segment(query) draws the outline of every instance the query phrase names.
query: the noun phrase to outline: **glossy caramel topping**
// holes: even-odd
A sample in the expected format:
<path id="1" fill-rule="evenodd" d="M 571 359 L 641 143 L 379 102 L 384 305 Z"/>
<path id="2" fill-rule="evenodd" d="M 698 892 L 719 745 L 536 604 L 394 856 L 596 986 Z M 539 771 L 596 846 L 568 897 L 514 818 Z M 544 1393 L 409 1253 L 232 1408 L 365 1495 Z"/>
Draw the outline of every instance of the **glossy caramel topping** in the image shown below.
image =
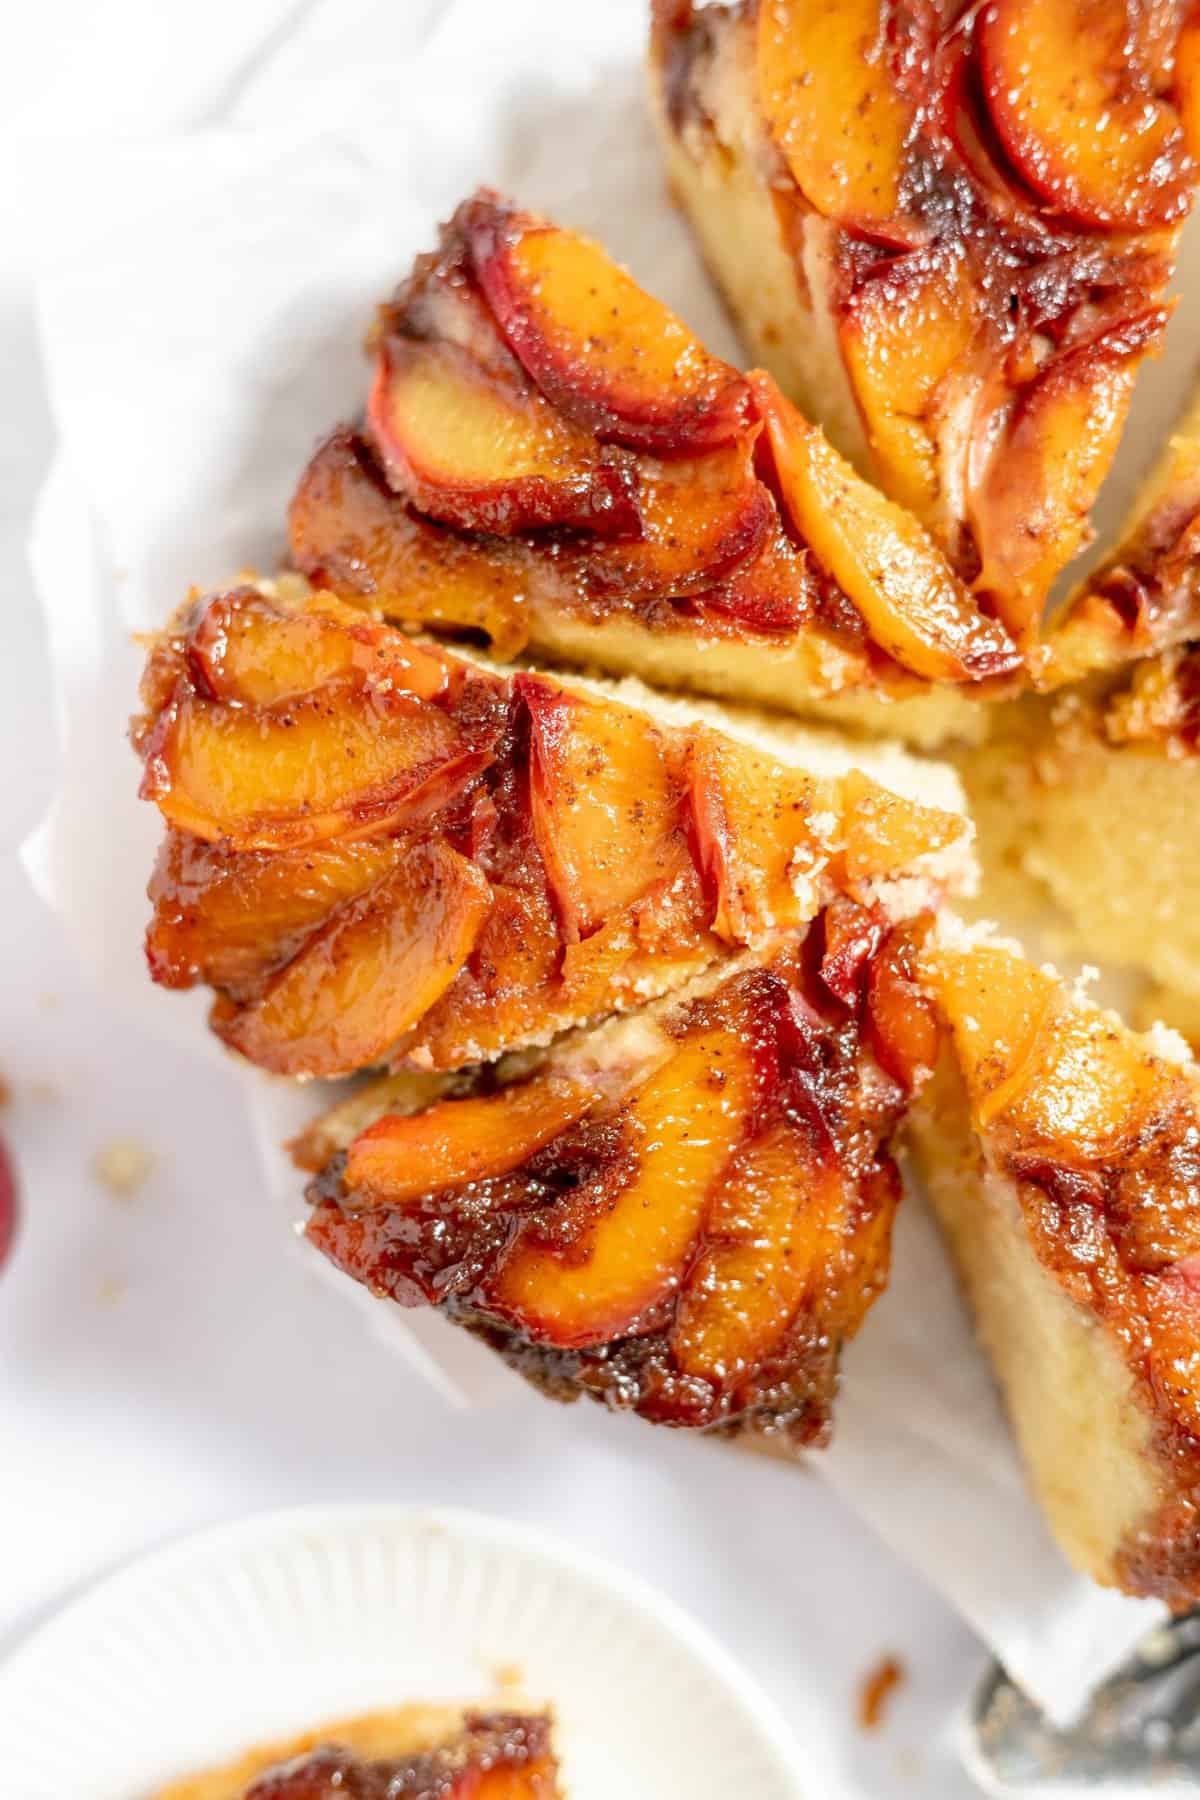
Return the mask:
<path id="1" fill-rule="evenodd" d="M 679 132 L 698 120 L 700 141 L 739 155 L 745 89 L 776 163 L 768 176 L 783 238 L 796 249 L 798 283 L 830 317 L 878 474 L 887 490 L 927 522 L 979 599 L 1029 648 L 1051 581 L 1087 537 L 1087 516 L 1116 446 L 1139 361 L 1157 346 L 1170 309 L 1163 299 L 1179 225 L 1189 208 L 1195 180 L 1196 36 L 1183 0 L 986 0 L 757 0 L 704 10 L 670 0 L 656 8 L 655 49 L 668 115 Z"/>
<path id="2" fill-rule="evenodd" d="M 911 942 L 862 906 L 838 901 L 805 941 L 661 1016 L 564 1047 L 541 1072 L 406 1116 L 386 1115 L 362 1133 L 313 1185 L 309 1238 L 339 1266 L 380 1294 L 409 1305 L 434 1304 L 490 1342 L 520 1370 L 563 1396 L 583 1391 L 656 1422 L 694 1428 L 749 1424 L 805 1443 L 826 1434 L 840 1343 L 854 1332 L 885 1282 L 898 1179 L 884 1145 L 937 1047 L 932 1018 L 912 984 Z"/>
<path id="3" fill-rule="evenodd" d="M 343 1074 L 390 1057 L 425 1067 L 455 1068 L 643 1000 L 732 952 L 811 918 L 824 882 L 856 894 L 962 839 L 965 823 L 885 794 L 860 775 L 822 781 L 703 725 L 658 724 L 649 714 L 536 673 L 499 673 L 412 639 L 323 593 L 280 598 L 249 587 L 196 602 L 148 661 L 136 738 L 144 763 L 143 796 L 155 800 L 170 828 L 150 888 L 155 910 L 146 942 L 152 977 L 175 988 L 205 981 L 219 993 L 212 1022 L 225 1041 L 261 1066 L 286 1074 Z"/>
<path id="4" fill-rule="evenodd" d="M 594 243 L 482 193 L 464 205 L 378 318 L 373 340 L 375 371 L 364 437 L 339 432 L 318 451 L 293 498 L 289 531 L 295 566 L 348 599 L 368 598 L 391 616 L 449 630 L 478 630 L 509 652 L 527 640 L 539 616 L 572 616 L 593 624 L 624 615 L 655 631 L 689 631 L 765 644 L 804 634 L 817 685 L 910 687 L 927 678 L 967 684 L 1014 675 L 1021 661 L 1005 626 L 983 614 L 922 527 L 886 503 L 782 399 L 767 376 L 748 379 L 707 352 L 679 320 L 645 292 Z"/>

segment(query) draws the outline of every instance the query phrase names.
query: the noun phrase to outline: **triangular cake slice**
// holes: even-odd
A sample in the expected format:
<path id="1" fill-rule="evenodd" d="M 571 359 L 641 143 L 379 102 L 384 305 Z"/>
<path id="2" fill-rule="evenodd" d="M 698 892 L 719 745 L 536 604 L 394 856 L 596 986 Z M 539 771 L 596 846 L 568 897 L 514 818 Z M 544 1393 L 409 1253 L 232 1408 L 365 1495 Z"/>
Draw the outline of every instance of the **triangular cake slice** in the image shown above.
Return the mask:
<path id="1" fill-rule="evenodd" d="M 862 773 L 858 753 L 826 749 L 808 733 L 627 688 L 489 665 L 413 637 L 294 581 L 266 590 L 251 584 L 193 601 L 149 654 L 135 739 L 144 764 L 142 788 L 170 827 L 150 889 L 155 910 L 146 941 L 152 976 L 167 987 L 208 983 L 218 994 L 211 1022 L 226 1044 L 279 1074 L 332 1076 L 388 1063 L 451 1069 L 550 1040 L 556 1033 L 642 1004 L 747 949 L 762 949 L 841 894 L 895 919 L 928 907 L 973 879 L 969 824 L 961 816 L 887 790 Z M 923 793 L 955 796 L 953 775 L 898 752 L 880 761 Z"/>
<path id="2" fill-rule="evenodd" d="M 155 1800 L 341 1800 L 505 1800 L 560 1800 L 552 1721 L 547 1713 L 496 1707 L 473 1709 L 447 1705 L 413 1704 L 331 1722 L 293 1737 L 260 1746 L 219 1767 L 173 1782 L 155 1796 Z"/>
<path id="3" fill-rule="evenodd" d="M 1053 579 L 1088 536 L 1088 515 L 1117 445 L 1140 361 L 1157 347 L 1171 307 L 1163 299 L 1196 171 L 1187 141 L 1197 133 L 1197 29 L 1183 0 L 1130 9 L 1122 0 L 991 0 L 985 5 L 911 6 L 896 0 L 752 0 L 700 7 L 687 0 L 655 0 L 650 73 L 670 181 L 752 353 L 858 465 L 927 524 L 975 594 L 1027 647 Z"/>
<path id="4" fill-rule="evenodd" d="M 1051 694 L 996 713 L 992 740 L 964 755 L 961 765 L 978 828 L 985 875 L 983 909 L 1009 916 L 994 873 L 1017 866 L 1060 913 L 1059 936 L 1073 951 L 1142 971 L 1158 985 L 1146 1008 L 1200 1040 L 1200 844 L 1196 826 L 1197 779 L 1200 774 L 1200 398 L 1196 399 L 1149 478 L 1114 549 L 1083 583 L 1047 636 L 1040 682 Z"/>
<path id="5" fill-rule="evenodd" d="M 374 374 L 362 430 L 338 431 L 320 447 L 301 479 L 289 513 L 295 567 L 348 600 L 363 598 L 397 621 L 482 634 L 504 656 L 528 649 L 557 660 L 634 673 L 663 687 L 691 689 L 933 741 L 977 727 L 977 698 L 1012 684 L 1022 660 L 1007 628 L 980 606 L 919 522 L 864 481 L 762 373 L 745 376 L 713 355 L 595 243 L 484 192 L 464 204 L 379 316 L 371 343 Z"/>
<path id="6" fill-rule="evenodd" d="M 389 1076 L 315 1124 L 294 1148 L 300 1165 L 321 1170 L 310 1189 L 309 1241 L 382 1300 L 431 1307 L 482 1338 L 524 1374 L 559 1399 L 585 1394 L 668 1427 L 753 1431 L 792 1446 L 823 1442 L 829 1430 L 839 1353 L 885 1285 L 899 1178 L 886 1146 L 907 1101 L 934 1063 L 937 1036 L 928 1005 L 914 985 L 912 927 L 889 927 L 878 911 L 838 899 L 807 930 L 772 952 L 707 975 L 684 994 L 491 1069 L 450 1076 Z"/>
<path id="7" fill-rule="evenodd" d="M 1056 1537 L 1072 1562 L 1101 1583 L 1187 1607 L 1200 1598 L 1200 1073 L 1180 1039 L 1162 1027 L 1141 1036 L 1005 945 L 982 936 L 954 935 L 943 927 L 922 953 L 918 971 L 948 1032 L 937 1074 L 915 1108 L 910 1130 L 917 1159 L 969 1295 L 1036 1491 Z"/>

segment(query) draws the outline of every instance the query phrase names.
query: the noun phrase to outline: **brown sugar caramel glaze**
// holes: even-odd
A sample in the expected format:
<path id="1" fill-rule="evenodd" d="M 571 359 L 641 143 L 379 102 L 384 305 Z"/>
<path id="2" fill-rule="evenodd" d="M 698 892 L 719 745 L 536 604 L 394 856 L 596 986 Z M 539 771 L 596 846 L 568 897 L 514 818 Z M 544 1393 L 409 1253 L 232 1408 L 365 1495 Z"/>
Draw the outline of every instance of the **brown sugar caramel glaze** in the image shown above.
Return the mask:
<path id="1" fill-rule="evenodd" d="M 911 978 L 912 939 L 866 908 L 836 901 L 797 945 L 667 1011 L 648 1042 L 643 1021 L 623 1070 L 616 1050 L 603 1081 L 585 1086 L 572 1105 L 569 1060 L 559 1062 L 533 1107 L 522 1107 L 522 1082 L 372 1125 L 311 1184 L 308 1238 L 338 1266 L 377 1293 L 406 1305 L 436 1305 L 559 1399 L 585 1394 L 658 1423 L 696 1429 L 755 1429 L 797 1445 L 823 1442 L 828 1432 L 839 1352 L 885 1284 L 899 1180 L 885 1143 L 937 1051 L 932 1019 Z M 528 1154 L 522 1154 L 523 1123 L 497 1130 L 487 1108 L 540 1121 Z M 543 1123 L 556 1105 L 567 1122 L 557 1131 Z M 438 1185 L 438 1154 L 452 1183 Z M 479 1154 L 463 1148 L 479 1132 Z"/>
<path id="2" fill-rule="evenodd" d="M 769 0 L 700 10 L 684 0 L 656 4 L 652 57 L 667 131 L 689 152 L 711 159 L 754 155 L 806 306 L 828 317 L 878 479 L 931 527 L 976 595 L 1028 649 L 1050 582 L 1086 537 L 1086 517 L 1114 452 L 1140 359 L 1158 344 L 1171 307 L 1163 295 L 1197 171 L 1187 143 L 1196 133 L 1195 27 L 1186 5 L 1160 0 L 1134 10 L 1115 0 L 990 0 L 983 5 L 875 0 Z M 752 153 L 739 144 L 725 56 L 735 59 L 759 126 Z"/>
<path id="3" fill-rule="evenodd" d="M 407 637 L 324 594 L 281 600 L 249 587 L 197 601 L 149 657 L 135 739 L 144 762 L 142 794 L 157 803 L 170 827 L 150 889 L 155 909 L 146 941 L 152 976 L 168 987 L 205 982 L 217 989 L 213 1028 L 240 1053 L 277 1073 L 334 1075 L 393 1060 L 430 1068 L 457 1068 L 644 999 L 811 916 L 824 883 L 855 895 L 964 839 L 964 822 L 886 794 L 860 774 L 821 781 L 704 726 L 674 725 L 535 673 L 500 673 Z"/>
<path id="4" fill-rule="evenodd" d="M 333 1745 L 316 1751 L 257 1778 L 246 1791 L 244 1800 L 557 1800 L 559 1793 L 549 1720 L 539 1715 L 466 1715 L 461 1734 L 452 1744 L 396 1759 L 364 1760 L 350 1750 Z"/>
<path id="5" fill-rule="evenodd" d="M 876 688 L 899 697 L 934 679 L 992 690 L 1015 677 L 1021 658 L 1005 627 L 980 610 L 922 531 L 856 477 L 762 375 L 746 378 L 715 358 L 594 244 L 484 193 L 464 204 L 379 317 L 372 342 L 376 373 L 363 431 L 338 431 L 317 450 L 291 502 L 290 545 L 295 567 L 348 600 L 366 600 L 396 620 L 482 634 L 505 656 L 541 640 L 564 651 L 571 627 L 631 623 L 652 634 L 804 649 L 803 683 L 815 693 Z M 830 512 L 853 506 L 851 547 L 830 540 Z M 899 595 L 880 574 L 903 560 Z"/>

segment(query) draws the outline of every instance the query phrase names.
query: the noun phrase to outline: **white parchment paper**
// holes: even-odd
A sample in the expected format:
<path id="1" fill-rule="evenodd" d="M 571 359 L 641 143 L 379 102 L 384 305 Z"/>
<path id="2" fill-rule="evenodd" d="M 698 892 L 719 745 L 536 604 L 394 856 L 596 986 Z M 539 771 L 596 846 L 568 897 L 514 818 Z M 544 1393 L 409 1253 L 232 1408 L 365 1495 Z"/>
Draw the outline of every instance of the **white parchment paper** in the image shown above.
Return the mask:
<path id="1" fill-rule="evenodd" d="M 372 307 L 434 238 L 436 223 L 481 180 L 597 235 L 719 352 L 737 358 L 737 345 L 664 189 L 642 98 L 643 0 L 608 0 L 601 6 L 329 0 L 297 11 L 229 97 L 223 125 L 67 156 L 41 173 L 47 202 L 40 308 L 46 370 L 62 448 L 35 520 L 33 558 L 56 663 L 65 770 L 55 808 L 25 850 L 30 876 L 66 919 L 97 976 L 156 1028 L 223 1055 L 203 1030 L 204 998 L 153 991 L 143 968 L 144 887 L 160 828 L 156 813 L 136 802 L 137 770 L 124 738 L 140 661 L 129 634 L 157 626 L 192 584 L 222 583 L 241 568 L 274 566 L 288 494 L 315 438 L 361 408 L 366 377 L 359 347 Z M 1159 1615 L 1157 1607 L 1102 1593 L 1066 1568 L 1029 1497 L 991 1384 L 932 1228 L 916 1204 L 901 1216 L 894 1281 L 847 1356 L 834 1446 L 816 1466 L 887 1541 L 953 1600 L 1016 1677 L 1054 1713 L 1065 1716 Z M 389 1341 L 463 1404 L 477 1404 L 514 1376 L 441 1320 L 375 1305 L 343 1283 Z M 1130 434 L 1101 513 L 1110 524 L 1186 392 L 1200 338 L 1179 315 L 1165 359 L 1144 378 Z M 299 1183 L 277 1146 L 327 1096 L 245 1071 L 245 1091 L 263 1141 L 265 1181 L 288 1217 L 300 1214 Z M 220 91 L 217 73 L 205 66 L 204 93 Z M 1195 232 L 1188 259 L 1200 273 Z"/>

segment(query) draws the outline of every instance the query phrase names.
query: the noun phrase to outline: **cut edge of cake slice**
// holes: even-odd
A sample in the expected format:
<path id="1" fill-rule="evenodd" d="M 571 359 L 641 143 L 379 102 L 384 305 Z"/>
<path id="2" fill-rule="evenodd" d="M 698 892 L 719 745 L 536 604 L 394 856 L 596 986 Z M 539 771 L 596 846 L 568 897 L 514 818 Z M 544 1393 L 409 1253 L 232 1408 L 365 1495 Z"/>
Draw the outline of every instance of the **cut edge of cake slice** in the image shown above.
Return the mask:
<path id="1" fill-rule="evenodd" d="M 1139 1035 L 985 927 L 967 929 L 944 917 L 924 945 L 917 971 L 946 1032 L 936 1074 L 912 1107 L 906 1139 L 958 1269 L 1032 1483 L 1053 1534 L 1070 1561 L 1101 1584 L 1184 1607 L 1200 1597 L 1200 1073 L 1181 1039 L 1161 1025 Z"/>

